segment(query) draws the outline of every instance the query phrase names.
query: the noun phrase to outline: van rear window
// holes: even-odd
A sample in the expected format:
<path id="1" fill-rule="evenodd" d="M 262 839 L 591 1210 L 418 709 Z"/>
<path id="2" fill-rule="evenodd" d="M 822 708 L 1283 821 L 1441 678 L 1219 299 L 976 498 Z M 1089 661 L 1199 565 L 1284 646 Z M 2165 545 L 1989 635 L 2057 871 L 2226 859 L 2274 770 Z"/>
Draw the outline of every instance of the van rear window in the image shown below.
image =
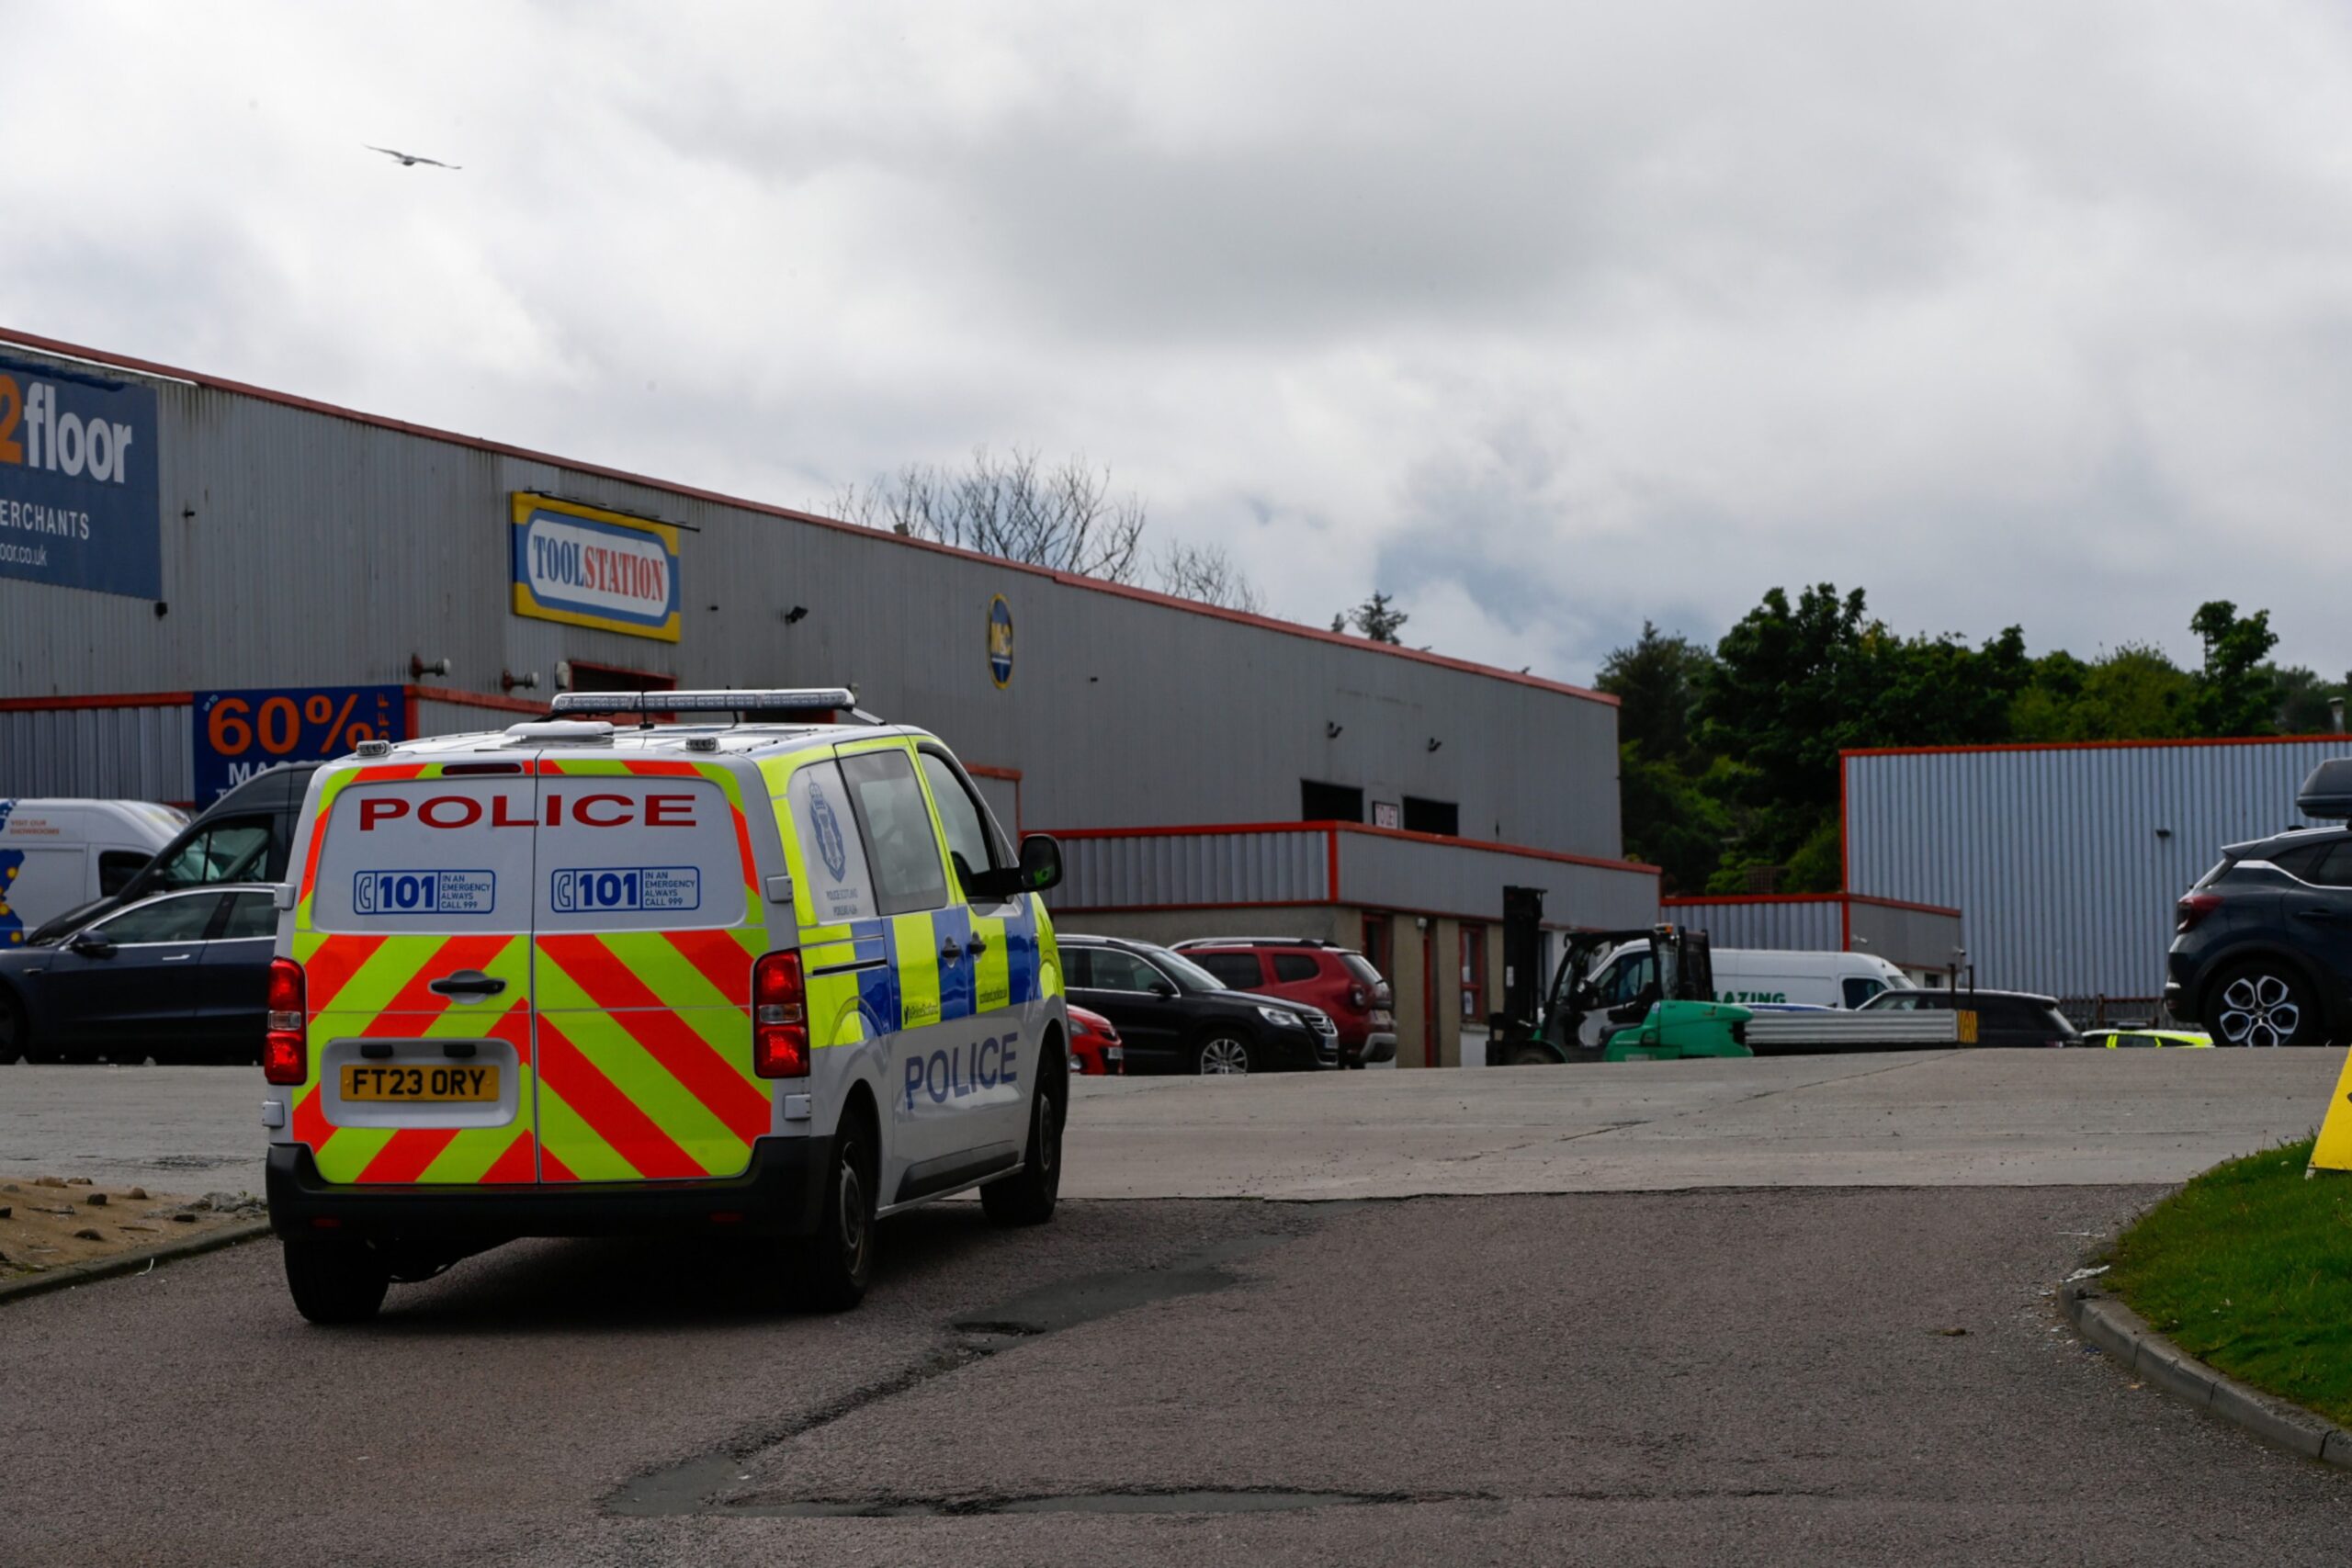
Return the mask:
<path id="1" fill-rule="evenodd" d="M 705 779 L 663 775 L 542 775 L 537 853 L 537 928 L 547 931 L 666 930 L 736 925 L 745 918 L 745 885 L 752 871 L 742 863 L 730 802 L 718 785 Z"/>
<path id="2" fill-rule="evenodd" d="M 337 795 L 323 829 L 311 911 L 313 929 L 342 931 L 507 933 L 529 930 L 536 812 L 536 783 L 524 779 L 421 779 L 351 784 Z"/>

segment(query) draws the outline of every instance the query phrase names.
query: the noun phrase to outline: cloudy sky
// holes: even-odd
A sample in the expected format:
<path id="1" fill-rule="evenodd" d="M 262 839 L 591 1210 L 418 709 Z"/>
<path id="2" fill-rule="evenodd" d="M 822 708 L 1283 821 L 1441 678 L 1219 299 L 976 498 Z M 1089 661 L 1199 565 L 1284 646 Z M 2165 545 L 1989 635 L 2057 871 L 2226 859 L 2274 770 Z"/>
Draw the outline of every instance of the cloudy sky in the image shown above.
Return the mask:
<path id="1" fill-rule="evenodd" d="M 1895 626 L 1982 636 L 2019 621 L 2037 649 L 2153 639 L 2193 659 L 2188 615 L 2209 596 L 2271 608 L 2286 658 L 2344 671 L 2352 507 L 2352 13 L 2327 4 L 1007 4 L 102 6 L 1 0 L 0 324 L 789 504 L 827 506 L 843 482 L 986 443 L 1088 456 L 1148 501 L 1159 536 L 1226 545 L 1283 615 L 1317 622 L 1378 586 L 1411 610 L 1410 641 L 1579 682 L 1645 618 L 1712 638 L 1774 583 L 1861 584 Z M 466 167 L 401 169 L 360 144 L 406 147 Z"/>

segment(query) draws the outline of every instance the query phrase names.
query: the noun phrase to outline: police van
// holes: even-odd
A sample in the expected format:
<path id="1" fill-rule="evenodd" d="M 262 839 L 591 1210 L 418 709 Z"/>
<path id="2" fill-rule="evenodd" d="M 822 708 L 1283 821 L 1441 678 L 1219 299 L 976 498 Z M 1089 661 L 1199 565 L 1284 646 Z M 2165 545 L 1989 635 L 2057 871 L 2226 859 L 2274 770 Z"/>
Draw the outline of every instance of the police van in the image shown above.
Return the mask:
<path id="1" fill-rule="evenodd" d="M 1032 834 L 1013 851 L 960 764 L 938 739 L 910 727 L 775 720 L 856 712 L 847 689 L 560 694 L 548 718 L 490 734 L 368 745 L 314 775 L 296 831 L 270 979 L 265 1057 L 267 1201 L 296 1306 L 314 1323 L 355 1322 L 376 1312 L 390 1282 L 427 1279 L 458 1258 L 513 1237 L 655 1233 L 746 1236 L 765 1286 L 815 1309 L 854 1306 L 871 1277 L 876 1218 L 974 1187 L 994 1222 L 1041 1224 L 1055 1209 L 1067 1089 L 1068 1026 L 1059 957 L 1040 894 L 1061 875 L 1055 840 Z"/>

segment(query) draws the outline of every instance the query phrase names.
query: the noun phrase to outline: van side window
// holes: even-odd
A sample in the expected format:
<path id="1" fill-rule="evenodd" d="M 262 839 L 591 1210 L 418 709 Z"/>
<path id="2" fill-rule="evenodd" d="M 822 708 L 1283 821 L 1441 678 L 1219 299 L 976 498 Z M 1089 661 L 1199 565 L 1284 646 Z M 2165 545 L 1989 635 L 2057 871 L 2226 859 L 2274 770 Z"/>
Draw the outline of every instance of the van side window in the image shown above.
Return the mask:
<path id="1" fill-rule="evenodd" d="M 894 750 L 842 757 L 840 762 L 871 863 L 879 914 L 891 915 L 939 908 L 948 903 L 942 857 L 923 793 L 906 753 Z"/>
<path id="2" fill-rule="evenodd" d="M 146 865 L 152 857 L 143 852 L 108 850 L 100 852 L 98 857 L 99 894 L 109 897 L 120 893 L 137 873 Z"/>
<path id="3" fill-rule="evenodd" d="M 1006 859 L 999 852 L 980 807 L 953 766 L 942 756 L 924 748 L 918 752 L 958 877 L 1001 866 Z M 968 901 L 971 892 L 967 883 L 962 890 Z"/>
<path id="4" fill-rule="evenodd" d="M 1842 980 L 1843 1004 L 1846 1009 L 1859 1009 L 1872 997 L 1888 988 L 1881 980 L 1868 977 L 1848 977 Z"/>

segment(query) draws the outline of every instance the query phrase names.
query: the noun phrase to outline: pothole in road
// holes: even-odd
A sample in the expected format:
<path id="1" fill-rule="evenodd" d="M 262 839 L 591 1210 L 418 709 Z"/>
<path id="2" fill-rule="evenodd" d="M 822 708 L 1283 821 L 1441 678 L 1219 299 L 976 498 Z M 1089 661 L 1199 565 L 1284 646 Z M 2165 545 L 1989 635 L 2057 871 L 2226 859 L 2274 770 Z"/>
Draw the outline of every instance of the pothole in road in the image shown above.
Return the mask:
<path id="1" fill-rule="evenodd" d="M 956 1339 L 929 1352 L 892 1377 L 861 1387 L 775 1429 L 631 1481 L 606 1499 L 605 1511 L 628 1517 L 664 1517 L 705 1513 L 739 1517 L 883 1517 L 994 1513 L 1093 1512 L 1100 1513 L 1239 1512 L 1394 1500 L 1368 1495 L 1238 1489 L 1227 1492 L 1124 1491 L 993 1500 L 717 1502 L 715 1496 L 748 1478 L 747 1468 L 759 1452 L 1030 1340 L 1155 1302 L 1225 1290 L 1240 1281 L 1229 1267 L 1291 1240 L 1287 1235 L 1237 1237 L 1189 1256 L 1169 1267 L 1087 1274 L 1036 1288 L 950 1322 Z M 1178 1497 L 1220 1500 L 1197 1506 L 1169 1502 Z"/>

